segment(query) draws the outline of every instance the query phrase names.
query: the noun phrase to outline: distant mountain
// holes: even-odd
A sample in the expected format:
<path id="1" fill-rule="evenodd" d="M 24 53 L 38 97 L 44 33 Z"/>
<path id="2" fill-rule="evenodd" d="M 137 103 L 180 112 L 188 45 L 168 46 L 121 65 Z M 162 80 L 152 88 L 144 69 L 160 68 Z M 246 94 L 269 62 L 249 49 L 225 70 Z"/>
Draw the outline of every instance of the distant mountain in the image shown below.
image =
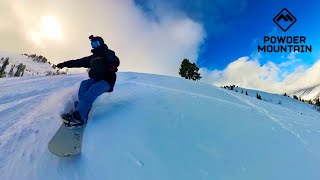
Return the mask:
<path id="1" fill-rule="evenodd" d="M 0 77 L 21 77 L 40 76 L 55 75 L 60 74 L 55 67 L 55 65 L 51 65 L 51 63 L 44 57 L 40 55 L 36 55 L 34 54 L 30 55 L 26 54 L 21 55 L 17 54 L 4 52 L 0 52 Z"/>
<path id="2" fill-rule="evenodd" d="M 314 100 L 319 98 L 320 94 L 320 85 L 318 85 L 316 86 L 304 89 L 299 90 L 291 94 L 293 95 L 291 96 L 296 95 L 298 97 L 299 97 L 304 100 L 310 100 L 314 101 Z"/>

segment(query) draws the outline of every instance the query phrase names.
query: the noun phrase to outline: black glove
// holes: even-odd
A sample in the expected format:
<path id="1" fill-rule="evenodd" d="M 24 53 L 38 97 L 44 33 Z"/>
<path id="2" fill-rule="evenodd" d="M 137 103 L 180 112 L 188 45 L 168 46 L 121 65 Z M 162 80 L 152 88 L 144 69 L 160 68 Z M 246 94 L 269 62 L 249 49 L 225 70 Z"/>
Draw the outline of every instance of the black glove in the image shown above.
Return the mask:
<path id="1" fill-rule="evenodd" d="M 60 63 L 56 65 L 57 68 L 62 69 L 64 67 L 64 63 Z"/>

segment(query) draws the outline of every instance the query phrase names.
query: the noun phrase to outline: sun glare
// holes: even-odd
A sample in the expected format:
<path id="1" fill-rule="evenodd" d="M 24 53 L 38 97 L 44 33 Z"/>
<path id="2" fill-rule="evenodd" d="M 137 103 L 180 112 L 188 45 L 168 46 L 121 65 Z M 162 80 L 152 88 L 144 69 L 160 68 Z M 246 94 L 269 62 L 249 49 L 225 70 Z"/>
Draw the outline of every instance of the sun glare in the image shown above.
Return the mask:
<path id="1" fill-rule="evenodd" d="M 31 28 L 28 34 L 30 38 L 35 45 L 41 46 L 45 45 L 43 43 L 47 40 L 59 41 L 63 39 L 63 32 L 62 32 L 60 24 L 58 20 L 59 19 L 54 16 L 43 16 L 40 22 L 39 26 Z"/>
<path id="2" fill-rule="evenodd" d="M 53 16 L 46 16 L 42 18 L 41 27 L 41 35 L 43 38 L 47 38 L 53 40 L 62 40 L 63 36 L 60 25 L 57 18 Z"/>

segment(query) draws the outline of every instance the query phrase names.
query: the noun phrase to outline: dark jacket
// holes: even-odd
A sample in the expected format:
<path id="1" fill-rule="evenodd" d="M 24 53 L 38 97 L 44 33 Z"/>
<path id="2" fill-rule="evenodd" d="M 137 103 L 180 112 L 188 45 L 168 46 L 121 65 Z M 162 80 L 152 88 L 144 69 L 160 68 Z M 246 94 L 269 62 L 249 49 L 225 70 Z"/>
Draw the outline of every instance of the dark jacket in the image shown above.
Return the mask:
<path id="1" fill-rule="evenodd" d="M 117 67 L 118 67 L 120 63 L 119 59 L 112 50 L 108 49 L 107 45 L 104 45 L 90 51 L 93 53 L 91 56 L 84 57 L 80 59 L 72 60 L 64 62 L 63 61 L 63 66 L 71 68 L 72 67 L 81 67 L 90 68 L 89 75 L 89 77 L 94 79 L 98 81 L 100 80 L 104 80 L 109 84 L 111 88 L 108 92 L 112 92 L 117 77 L 116 72 L 118 71 Z"/>

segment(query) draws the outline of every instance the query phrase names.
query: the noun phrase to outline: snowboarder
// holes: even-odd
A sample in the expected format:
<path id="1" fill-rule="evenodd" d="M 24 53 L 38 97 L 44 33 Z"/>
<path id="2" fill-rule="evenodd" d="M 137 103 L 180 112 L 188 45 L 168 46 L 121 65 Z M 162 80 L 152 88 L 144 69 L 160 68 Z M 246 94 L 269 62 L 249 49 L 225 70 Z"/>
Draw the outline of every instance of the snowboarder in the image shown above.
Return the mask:
<path id="1" fill-rule="evenodd" d="M 67 113 L 60 115 L 65 123 L 71 125 L 79 125 L 86 123 L 87 117 L 93 103 L 97 98 L 99 96 L 105 92 L 112 92 L 117 77 L 116 72 L 118 71 L 117 67 L 118 67 L 120 63 L 119 58 L 115 55 L 114 51 L 110 50 L 101 37 L 90 35 L 89 38 L 91 42 L 92 51 L 92 55 L 85 57 L 79 59 L 66 61 L 62 63 L 56 64 L 59 69 L 66 67 L 70 68 L 75 67 L 81 67 L 90 68 L 90 71 L 88 73 L 89 79 L 82 81 L 78 92 L 78 96 L 79 100 L 77 104 L 73 113 Z"/>

